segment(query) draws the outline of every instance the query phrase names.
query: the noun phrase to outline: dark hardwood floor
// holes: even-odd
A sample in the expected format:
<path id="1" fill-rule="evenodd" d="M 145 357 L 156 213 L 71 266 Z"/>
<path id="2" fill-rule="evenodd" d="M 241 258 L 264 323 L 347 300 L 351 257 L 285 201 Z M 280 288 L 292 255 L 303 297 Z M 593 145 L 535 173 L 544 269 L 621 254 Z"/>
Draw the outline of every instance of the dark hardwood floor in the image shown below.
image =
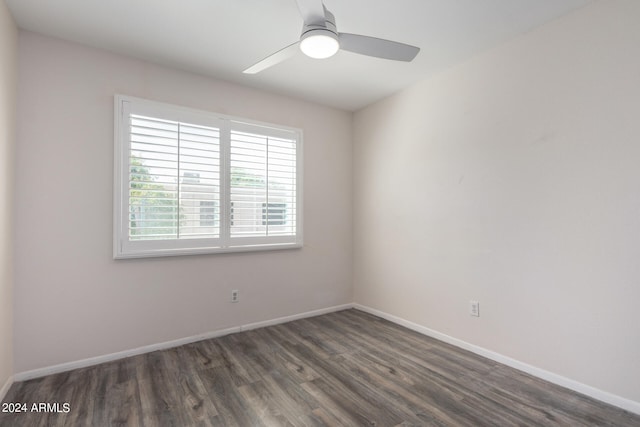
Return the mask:
<path id="1" fill-rule="evenodd" d="M 4 401 L 26 403 L 30 412 L 33 403 L 59 403 L 59 412 L 0 413 L 0 426 L 371 426 L 640 426 L 640 417 L 419 334 L 361 311 L 348 310 L 245 332 L 14 384 Z M 66 413 L 64 402 L 70 405 Z"/>

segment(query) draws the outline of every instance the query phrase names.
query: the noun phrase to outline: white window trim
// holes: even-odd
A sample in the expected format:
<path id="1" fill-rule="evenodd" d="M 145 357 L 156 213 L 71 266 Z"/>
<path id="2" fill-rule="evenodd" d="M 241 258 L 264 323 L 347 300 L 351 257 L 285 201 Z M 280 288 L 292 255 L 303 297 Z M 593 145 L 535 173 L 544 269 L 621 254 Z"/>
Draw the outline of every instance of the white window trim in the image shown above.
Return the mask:
<path id="1" fill-rule="evenodd" d="M 303 247 L 303 152 L 302 131 L 299 129 L 194 109 L 123 95 L 114 95 L 114 161 L 113 258 L 118 259 L 173 256 L 275 250 L 299 248 Z M 296 236 L 240 237 L 229 238 L 229 214 L 221 214 L 220 222 L 221 234 L 220 238 L 210 238 L 132 241 L 128 239 L 129 195 L 129 134 L 128 117 L 131 105 L 135 105 L 135 114 L 139 114 L 219 128 L 221 133 L 220 144 L 221 170 L 220 182 L 221 188 L 221 200 L 229 198 L 229 144 L 230 126 L 233 122 L 233 130 L 255 130 L 255 126 L 269 129 L 269 136 L 282 136 L 290 138 L 294 134 L 296 142 Z"/>

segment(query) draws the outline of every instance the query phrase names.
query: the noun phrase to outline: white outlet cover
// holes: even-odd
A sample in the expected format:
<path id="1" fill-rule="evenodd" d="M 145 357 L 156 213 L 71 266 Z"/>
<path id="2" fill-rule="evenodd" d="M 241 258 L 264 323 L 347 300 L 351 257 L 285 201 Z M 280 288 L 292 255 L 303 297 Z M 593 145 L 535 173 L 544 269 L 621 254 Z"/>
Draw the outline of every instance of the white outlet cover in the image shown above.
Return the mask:
<path id="1" fill-rule="evenodd" d="M 474 300 L 470 301 L 469 310 L 470 315 L 475 317 L 479 317 L 479 302 L 477 301 L 472 301 Z"/>

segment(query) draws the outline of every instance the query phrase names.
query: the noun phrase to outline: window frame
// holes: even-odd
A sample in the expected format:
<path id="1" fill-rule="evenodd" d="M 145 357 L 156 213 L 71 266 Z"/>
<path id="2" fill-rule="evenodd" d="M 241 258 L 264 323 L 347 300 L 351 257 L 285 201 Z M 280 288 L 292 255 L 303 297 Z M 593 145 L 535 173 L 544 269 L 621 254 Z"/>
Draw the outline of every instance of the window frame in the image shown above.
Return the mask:
<path id="1" fill-rule="evenodd" d="M 190 108 L 123 95 L 115 94 L 114 99 L 114 131 L 113 258 L 117 259 L 174 256 L 290 249 L 303 247 L 303 135 L 300 129 Z M 131 114 L 140 115 L 167 120 L 217 128 L 220 132 L 220 198 L 219 202 L 220 220 L 219 237 L 154 240 L 130 240 L 129 235 L 129 179 L 131 146 L 129 118 Z M 233 216 L 233 207 L 230 194 L 231 131 L 245 131 L 259 132 L 266 137 L 280 138 L 285 137 L 295 141 L 295 225 L 295 235 L 289 236 L 231 237 L 231 223 Z"/>

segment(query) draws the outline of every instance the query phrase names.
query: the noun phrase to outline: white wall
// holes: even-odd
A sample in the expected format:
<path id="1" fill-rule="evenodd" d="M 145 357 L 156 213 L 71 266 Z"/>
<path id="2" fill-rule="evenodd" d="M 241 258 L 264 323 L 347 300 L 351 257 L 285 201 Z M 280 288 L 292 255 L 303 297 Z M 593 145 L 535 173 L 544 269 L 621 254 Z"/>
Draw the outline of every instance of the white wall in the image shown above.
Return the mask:
<path id="1" fill-rule="evenodd" d="M 18 139 L 16 171 L 15 266 L 15 371 L 22 372 L 250 323 L 351 302 L 351 114 L 182 72 L 21 31 L 19 41 Z M 119 93 L 300 128 L 304 131 L 305 246 L 302 250 L 113 261 L 112 256 L 113 93 Z M 231 289 L 240 289 L 241 302 L 236 304 L 229 303 Z"/>
<path id="2" fill-rule="evenodd" d="M 356 302 L 635 402 L 640 402 L 640 339 L 637 308 L 640 297 L 640 159 L 640 1 L 612 0 L 596 3 L 356 113 L 354 120 L 354 277 Z M 480 300 L 480 319 L 468 315 L 468 301 Z"/>
<path id="3" fill-rule="evenodd" d="M 17 47 L 18 31 L 4 1 L 0 1 L 0 155 L 0 401 L 13 374 L 13 312 L 12 243 L 12 213 L 13 175 L 13 150 L 15 138 L 15 121 L 17 54 Z"/>

